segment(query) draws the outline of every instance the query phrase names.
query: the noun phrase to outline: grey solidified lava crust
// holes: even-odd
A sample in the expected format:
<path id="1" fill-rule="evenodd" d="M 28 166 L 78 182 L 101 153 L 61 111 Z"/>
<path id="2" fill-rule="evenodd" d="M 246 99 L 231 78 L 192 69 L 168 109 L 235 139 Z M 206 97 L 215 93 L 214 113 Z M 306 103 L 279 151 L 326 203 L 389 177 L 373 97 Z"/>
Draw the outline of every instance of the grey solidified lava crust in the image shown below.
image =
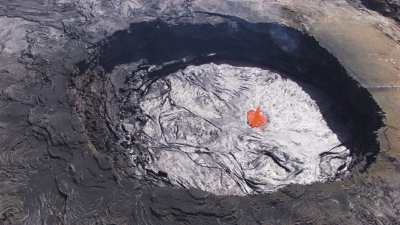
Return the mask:
<path id="1" fill-rule="evenodd" d="M 235 67 L 228 65 L 205 64 L 200 66 L 190 67 L 141 87 L 146 90 L 137 107 L 143 112 L 143 116 L 148 118 L 142 126 L 136 126 L 136 120 L 127 116 L 121 124 L 126 132 L 126 141 L 136 137 L 138 133 L 147 137 L 140 145 L 145 146 L 151 157 L 144 168 L 157 173 L 161 170 L 174 185 L 190 188 L 196 188 L 219 195 L 241 195 L 255 193 L 270 192 L 291 183 L 307 184 L 319 181 L 322 182 L 336 177 L 347 170 L 350 159 L 350 152 L 327 125 L 320 110 L 328 111 L 335 106 L 327 99 L 319 96 L 324 103 L 322 110 L 300 85 L 275 73 L 250 67 Z M 246 112 L 259 105 L 268 116 L 269 120 L 268 126 L 258 129 L 249 128 L 246 121 Z M 131 149 L 133 163 L 137 161 L 140 153 L 135 147 Z M 337 120 L 336 125 L 346 128 Z M 316 91 L 309 87 L 307 91 Z"/>
<path id="2" fill-rule="evenodd" d="M 375 132 L 383 125 L 380 109 L 367 90 L 359 86 L 332 55 L 322 48 L 306 33 L 255 15 L 256 6 L 232 1 L 142 1 L 138 0 L 102 1 L 84 0 L 70 1 L 37 1 L 17 0 L 0 2 L 0 224 L 24 224 L 28 225 L 49 224 L 157 224 L 161 225 L 246 224 L 398 224 L 400 210 L 399 195 L 400 185 L 395 180 L 388 182 L 370 175 L 366 169 L 373 164 L 379 150 Z M 305 91 L 318 107 L 327 126 L 337 137 L 343 148 L 350 150 L 352 162 L 336 169 L 349 171 L 349 176 L 325 183 L 316 182 L 310 185 L 292 184 L 270 193 L 236 196 L 216 196 L 208 190 L 189 189 L 193 184 L 179 188 L 168 176 L 169 172 L 148 168 L 153 156 L 143 144 L 149 139 L 142 133 L 129 134 L 129 126 L 145 127 L 148 120 L 139 104 L 146 92 L 142 88 L 181 70 L 193 66 L 203 66 L 211 63 L 228 64 L 235 68 L 250 67 L 287 76 L 298 84 L 311 87 Z M 303 17 L 285 8 L 281 16 L 297 28 L 306 26 L 308 14 Z M 385 166 L 394 165 L 393 176 L 400 171 L 399 160 L 380 153 Z M 309 9 L 329 7 L 310 0 Z M 330 152 L 321 151 L 320 157 L 337 157 Z M 258 184 L 248 181 L 247 185 L 256 188 Z M 281 159 L 267 151 L 270 158 Z M 240 15 L 246 19 L 223 15 Z M 324 94 L 313 94 L 314 89 Z M 349 5 L 336 6 L 348 9 Z M 284 4 L 288 1 L 273 1 Z"/>

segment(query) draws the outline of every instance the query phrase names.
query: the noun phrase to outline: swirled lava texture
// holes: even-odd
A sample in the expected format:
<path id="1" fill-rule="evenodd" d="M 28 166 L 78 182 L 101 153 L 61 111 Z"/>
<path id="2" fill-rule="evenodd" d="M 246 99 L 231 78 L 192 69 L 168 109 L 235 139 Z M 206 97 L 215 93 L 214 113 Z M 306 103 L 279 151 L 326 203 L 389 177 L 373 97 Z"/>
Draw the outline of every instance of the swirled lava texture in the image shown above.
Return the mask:
<path id="1" fill-rule="evenodd" d="M 147 119 L 140 131 L 148 138 L 142 138 L 142 144 L 151 154 L 145 166 L 147 171 L 152 171 L 156 174 L 162 173 L 172 184 L 189 188 L 195 188 L 221 195 L 241 195 L 270 192 L 291 183 L 306 184 L 330 180 L 345 172 L 351 159 L 349 150 L 341 142 L 336 134 L 330 129 L 321 112 L 320 107 L 308 93 L 317 91 L 299 84 L 276 73 L 258 68 L 248 67 L 238 67 L 225 64 L 218 65 L 213 63 L 196 66 L 191 66 L 149 84 L 145 95 L 141 101 L 140 106 Z M 249 126 L 246 115 L 250 109 L 256 109 L 258 105 L 268 119 L 267 126 L 255 129 Z M 336 107 L 319 96 L 324 108 Z M 125 127 L 133 126 L 126 122 Z"/>

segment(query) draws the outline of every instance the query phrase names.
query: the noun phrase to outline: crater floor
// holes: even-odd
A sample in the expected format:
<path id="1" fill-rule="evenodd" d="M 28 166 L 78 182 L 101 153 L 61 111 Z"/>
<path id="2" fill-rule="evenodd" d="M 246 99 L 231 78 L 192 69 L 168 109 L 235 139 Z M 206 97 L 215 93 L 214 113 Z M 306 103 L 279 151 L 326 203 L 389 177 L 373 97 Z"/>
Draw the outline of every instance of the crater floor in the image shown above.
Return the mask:
<path id="1" fill-rule="evenodd" d="M 221 195 L 241 195 L 273 191 L 280 187 L 293 183 L 305 184 L 332 179 L 346 170 L 351 160 L 350 151 L 342 143 L 334 132 L 328 126 L 320 110 L 328 111 L 335 107 L 322 93 L 307 85 L 301 85 L 276 73 L 258 68 L 233 66 L 226 64 L 219 65 L 211 63 L 198 66 L 191 66 L 151 83 L 146 89 L 146 93 L 140 102 L 140 107 L 148 119 L 141 130 L 148 138 L 143 143 L 153 156 L 147 163 L 146 169 L 150 169 L 157 173 L 161 171 L 167 174 L 172 183 L 189 188 L 193 187 Z M 246 112 L 257 107 L 258 105 L 269 118 L 269 124 L 263 128 L 250 128 L 246 122 Z M 138 134 L 134 124 L 125 121 L 125 129 L 133 135 Z M 319 97 L 320 105 L 307 93 L 309 92 Z"/>

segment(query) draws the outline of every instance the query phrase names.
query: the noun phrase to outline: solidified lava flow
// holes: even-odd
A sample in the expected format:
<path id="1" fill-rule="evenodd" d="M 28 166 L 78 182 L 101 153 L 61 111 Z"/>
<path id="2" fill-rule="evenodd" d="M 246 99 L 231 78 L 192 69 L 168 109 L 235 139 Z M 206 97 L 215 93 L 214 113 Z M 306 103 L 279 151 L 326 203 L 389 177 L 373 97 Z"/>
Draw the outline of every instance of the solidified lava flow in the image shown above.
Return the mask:
<path id="1" fill-rule="evenodd" d="M 195 188 L 221 195 L 241 195 L 262 192 L 268 192 L 291 183 L 307 184 L 318 181 L 326 181 L 346 171 L 351 159 L 349 149 L 342 145 L 336 134 L 328 127 L 320 111 L 333 107 L 326 97 L 322 110 L 299 84 L 270 71 L 248 67 L 236 67 L 225 64 L 218 65 L 210 63 L 199 66 L 191 66 L 151 83 L 145 88 L 146 92 L 140 100 L 140 108 L 147 119 L 143 125 L 138 127 L 129 122 L 131 118 L 126 118 L 122 125 L 127 132 L 127 136 L 135 136 L 139 132 L 148 138 L 140 144 L 151 152 L 152 158 L 145 164 L 145 169 L 165 173 L 172 183 L 189 188 Z M 250 129 L 246 122 L 246 109 L 260 105 L 271 120 L 267 127 L 260 129 Z M 136 161 L 136 152 L 132 149 L 132 161 Z"/>
<path id="2" fill-rule="evenodd" d="M 206 0 L 84 0 L 66 1 L 0 0 L 0 225 L 85 225 L 286 225 L 293 224 L 338 225 L 400 224 L 400 204 L 400 70 L 400 0 L 353 0 L 331 1 L 312 0 L 236 1 Z"/>

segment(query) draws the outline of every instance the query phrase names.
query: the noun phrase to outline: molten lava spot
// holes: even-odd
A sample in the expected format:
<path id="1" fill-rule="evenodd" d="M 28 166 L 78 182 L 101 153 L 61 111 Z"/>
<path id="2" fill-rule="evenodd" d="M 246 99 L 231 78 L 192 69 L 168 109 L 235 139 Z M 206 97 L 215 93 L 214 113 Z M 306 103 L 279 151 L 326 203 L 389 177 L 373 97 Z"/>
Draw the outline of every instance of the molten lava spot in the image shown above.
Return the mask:
<path id="1" fill-rule="evenodd" d="M 251 110 L 247 112 L 247 121 L 248 125 L 252 128 L 258 128 L 262 127 L 266 125 L 268 121 L 267 117 L 264 115 L 260 108 L 258 106 L 256 110 Z"/>

